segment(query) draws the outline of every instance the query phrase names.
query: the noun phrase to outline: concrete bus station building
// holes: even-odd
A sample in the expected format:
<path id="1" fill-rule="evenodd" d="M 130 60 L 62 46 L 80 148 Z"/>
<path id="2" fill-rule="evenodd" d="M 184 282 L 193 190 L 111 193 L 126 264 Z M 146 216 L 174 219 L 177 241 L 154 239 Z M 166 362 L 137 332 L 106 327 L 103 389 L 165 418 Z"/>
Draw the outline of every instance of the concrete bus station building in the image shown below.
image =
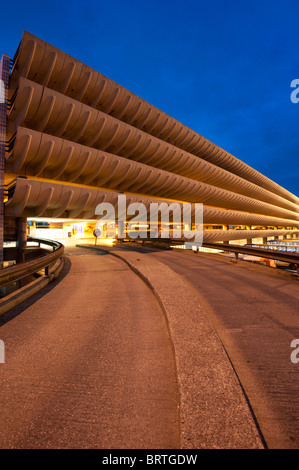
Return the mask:
<path id="1" fill-rule="evenodd" d="M 117 197 L 120 192 L 127 195 L 128 203 L 141 202 L 148 206 L 151 201 L 203 203 L 204 240 L 228 242 L 233 240 L 240 243 L 275 238 L 297 237 L 299 222 L 299 198 L 226 151 L 105 76 L 28 32 L 24 32 L 20 45 L 13 59 L 2 55 L 0 71 L 4 91 L 0 106 L 1 158 L 2 200 L 0 217 L 1 241 L 15 239 L 26 231 L 23 226 L 29 222 L 31 235 L 45 233 L 44 238 L 91 237 L 95 221 L 95 208 L 101 202 L 111 202 L 117 209 Z"/>

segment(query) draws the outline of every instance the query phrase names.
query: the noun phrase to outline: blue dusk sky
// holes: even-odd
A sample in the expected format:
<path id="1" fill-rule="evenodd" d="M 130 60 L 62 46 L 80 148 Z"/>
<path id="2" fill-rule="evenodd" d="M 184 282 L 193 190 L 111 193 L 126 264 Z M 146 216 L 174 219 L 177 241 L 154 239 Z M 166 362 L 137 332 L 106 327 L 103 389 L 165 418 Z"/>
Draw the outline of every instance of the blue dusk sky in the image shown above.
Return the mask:
<path id="1" fill-rule="evenodd" d="M 1 22 L 0 37 L 0 52 L 13 56 L 22 36 L 22 31 L 26 30 L 59 48 L 104 74 L 169 114 L 299 196 L 299 105 L 291 102 L 291 81 L 299 78 L 299 2 L 287 0 L 232 1 L 170 0 L 58 1 L 47 2 L 28 0 L 1 3 L 1 17 L 7 20 Z"/>

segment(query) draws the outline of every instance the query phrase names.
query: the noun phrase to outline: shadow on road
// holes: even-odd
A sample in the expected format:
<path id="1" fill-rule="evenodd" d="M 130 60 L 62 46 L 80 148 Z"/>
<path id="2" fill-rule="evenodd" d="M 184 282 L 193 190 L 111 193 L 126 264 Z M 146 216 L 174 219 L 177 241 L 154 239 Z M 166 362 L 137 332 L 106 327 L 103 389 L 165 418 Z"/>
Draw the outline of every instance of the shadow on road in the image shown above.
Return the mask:
<path id="1" fill-rule="evenodd" d="M 12 320 L 25 311 L 28 307 L 32 305 L 53 289 L 66 277 L 70 270 L 71 266 L 70 258 L 66 257 L 64 258 L 65 262 L 62 271 L 56 279 L 45 287 L 39 292 L 35 294 L 28 299 L 23 302 L 0 317 L 0 327 L 5 324 Z"/>

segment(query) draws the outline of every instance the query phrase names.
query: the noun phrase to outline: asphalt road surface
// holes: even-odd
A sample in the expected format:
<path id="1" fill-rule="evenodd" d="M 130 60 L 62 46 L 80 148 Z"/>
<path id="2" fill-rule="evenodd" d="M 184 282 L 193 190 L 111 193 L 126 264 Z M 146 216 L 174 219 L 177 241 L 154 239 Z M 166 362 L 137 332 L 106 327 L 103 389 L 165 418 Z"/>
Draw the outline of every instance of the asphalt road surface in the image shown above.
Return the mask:
<path id="1" fill-rule="evenodd" d="M 271 448 L 299 448 L 299 364 L 293 364 L 290 359 L 291 351 L 290 345 L 292 340 L 299 338 L 299 281 L 281 275 L 273 269 L 251 265 L 235 264 L 223 259 L 218 255 L 183 253 L 176 251 L 148 251 L 149 255 L 165 263 L 175 271 L 186 278 L 199 292 L 204 306 L 209 314 L 242 383 L 267 444 Z"/>
<path id="2" fill-rule="evenodd" d="M 155 298 L 147 286 L 121 261 L 112 256 L 87 252 L 83 249 L 68 248 L 69 259 L 62 276 L 43 291 L 0 319 L 0 339 L 4 340 L 6 349 L 6 364 L 0 364 L 0 405 L 1 409 L 0 448 L 179 448 L 179 417 L 177 383 L 171 342 L 163 315 Z M 242 384 L 267 445 L 271 448 L 299 448 L 299 365 L 290 362 L 291 341 L 299 337 L 299 282 L 279 274 L 273 269 L 233 263 L 219 256 L 137 248 L 167 265 L 190 282 L 200 295 L 201 301 L 213 323 Z"/>
<path id="3" fill-rule="evenodd" d="M 5 342 L 6 354 L 6 364 L 0 364 L 0 405 L 1 409 L 0 448 L 179 448 L 179 416 L 177 386 L 172 348 L 164 316 L 151 290 L 121 261 L 109 255 L 91 254 L 85 250 L 68 248 L 69 260 L 64 269 L 64 275 L 20 307 L 0 318 L 0 338 Z"/>

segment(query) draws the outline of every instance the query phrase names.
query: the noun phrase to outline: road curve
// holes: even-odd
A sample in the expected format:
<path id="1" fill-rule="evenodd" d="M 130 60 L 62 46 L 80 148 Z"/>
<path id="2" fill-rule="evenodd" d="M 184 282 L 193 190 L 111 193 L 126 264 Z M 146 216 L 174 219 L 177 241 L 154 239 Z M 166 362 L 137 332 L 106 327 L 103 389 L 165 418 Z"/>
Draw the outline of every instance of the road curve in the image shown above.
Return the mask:
<path id="1" fill-rule="evenodd" d="M 293 364 L 290 359 L 291 351 L 290 345 L 292 340 L 299 338 L 299 282 L 270 269 L 242 263 L 234 264 L 218 255 L 198 254 L 175 251 L 160 251 L 147 251 L 152 256 L 166 264 L 176 272 L 186 278 L 199 292 L 203 305 L 208 313 L 226 349 L 245 390 L 267 444 L 269 448 L 299 448 L 299 364 Z"/>
<path id="2" fill-rule="evenodd" d="M 5 342 L 6 354 L 6 364 L 0 364 L 0 405 L 1 409 L 0 448 L 179 448 L 179 420 L 178 397 L 174 359 L 166 322 L 154 295 L 139 277 L 130 270 L 125 263 L 110 256 L 90 253 L 76 249 L 69 249 L 70 260 L 65 269 L 65 277 L 49 286 L 40 294 L 0 319 L 0 338 Z"/>

